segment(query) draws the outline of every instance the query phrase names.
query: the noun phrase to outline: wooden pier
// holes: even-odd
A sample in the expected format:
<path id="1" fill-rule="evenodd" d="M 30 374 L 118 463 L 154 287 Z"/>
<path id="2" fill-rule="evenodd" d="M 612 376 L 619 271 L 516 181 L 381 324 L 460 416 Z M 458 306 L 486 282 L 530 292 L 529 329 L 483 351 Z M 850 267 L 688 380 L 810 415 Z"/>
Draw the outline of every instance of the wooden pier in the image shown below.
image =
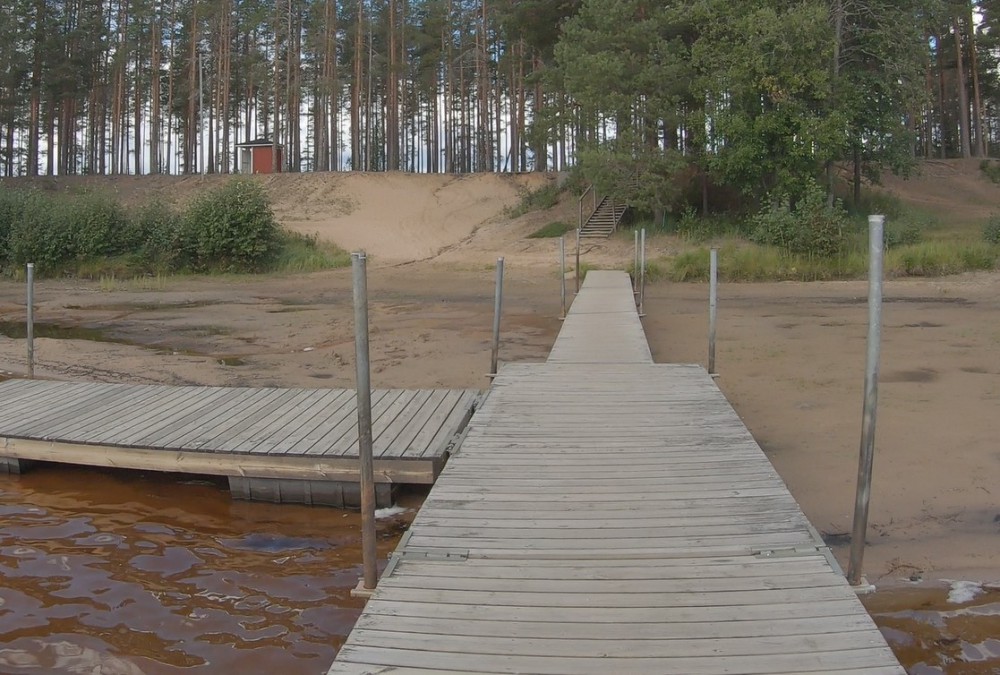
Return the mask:
<path id="1" fill-rule="evenodd" d="M 238 498 L 339 506 L 359 504 L 356 393 L 348 389 L 305 389 L 190 387 L 14 380 L 0 383 L 0 472 L 21 472 L 30 462 L 43 461 L 110 467 L 228 476 L 232 493 Z M 434 482 L 472 414 L 481 394 L 475 390 L 375 390 L 372 395 L 375 472 L 380 506 L 389 506 L 394 483 L 427 484 Z"/>
<path id="2" fill-rule="evenodd" d="M 626 274 L 591 271 L 565 322 L 548 363 L 505 366 L 471 422 L 461 449 L 449 462 L 394 556 L 329 673 L 682 673 L 904 673 L 886 643 L 779 476 L 708 374 L 698 366 L 652 364 Z"/>

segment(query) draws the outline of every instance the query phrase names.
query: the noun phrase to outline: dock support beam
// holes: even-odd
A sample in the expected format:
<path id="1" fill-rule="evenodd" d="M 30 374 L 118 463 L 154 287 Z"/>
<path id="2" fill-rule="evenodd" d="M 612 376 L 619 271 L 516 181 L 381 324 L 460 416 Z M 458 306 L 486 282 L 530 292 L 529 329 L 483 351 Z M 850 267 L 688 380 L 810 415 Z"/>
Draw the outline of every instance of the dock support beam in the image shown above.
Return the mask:
<path id="1" fill-rule="evenodd" d="M 882 305 L 883 241 L 884 216 L 873 215 L 869 217 L 869 291 L 868 300 L 869 318 L 864 401 L 857 488 L 847 580 L 853 586 L 862 585 L 862 568 L 868 518 L 873 465 L 877 405 Z"/>
<path id="2" fill-rule="evenodd" d="M 716 374 L 715 360 L 716 352 L 717 299 L 718 285 L 718 249 L 713 247 L 710 251 L 710 273 L 709 296 L 709 319 L 708 350 L 708 373 L 712 375 Z"/>
<path id="3" fill-rule="evenodd" d="M 33 342 L 34 334 L 34 263 L 28 263 L 26 270 L 26 335 L 27 357 L 27 374 L 29 379 L 34 379 L 34 346 Z"/>
<path id="4" fill-rule="evenodd" d="M 560 239 L 560 263 L 561 307 L 561 318 L 565 319 L 567 310 L 566 269 L 565 238 L 564 234 Z"/>
<path id="5" fill-rule="evenodd" d="M 490 372 L 491 376 L 496 376 L 498 372 L 499 344 L 500 338 L 500 320 L 502 308 L 503 283 L 504 267 L 504 257 L 499 257 L 496 263 L 495 298 L 494 313 L 492 332 L 491 367 Z"/>
<path id="6" fill-rule="evenodd" d="M 358 590 L 363 594 L 374 590 L 377 583 L 375 494 L 372 427 L 369 334 L 366 264 L 365 252 L 352 253 L 353 277 L 353 294 L 355 315 L 357 399 L 359 442 L 363 569 L 362 587 Z"/>

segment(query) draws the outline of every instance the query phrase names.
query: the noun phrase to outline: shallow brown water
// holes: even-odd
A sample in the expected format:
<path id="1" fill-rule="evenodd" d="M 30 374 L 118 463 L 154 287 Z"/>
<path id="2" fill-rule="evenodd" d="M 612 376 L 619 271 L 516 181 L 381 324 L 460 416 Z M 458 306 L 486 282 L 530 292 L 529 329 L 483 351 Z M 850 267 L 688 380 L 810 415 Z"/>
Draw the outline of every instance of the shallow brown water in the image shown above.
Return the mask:
<path id="1" fill-rule="evenodd" d="M 949 589 L 931 588 L 906 588 L 879 592 L 862 599 L 895 653 L 910 675 L 943 675 L 1000 674 L 1000 590 L 987 590 L 967 603 L 948 602 Z"/>
<path id="2" fill-rule="evenodd" d="M 190 477 L 43 466 L 21 477 L 0 477 L 0 673 L 12 675 L 99 673 L 106 675 L 242 672 L 276 672 L 285 675 L 324 674 L 360 614 L 362 603 L 348 595 L 360 575 L 359 515 L 343 510 L 232 501 L 224 485 Z M 882 591 L 863 601 L 910 675 L 1000 674 L 1000 591 L 988 590 L 967 604 L 948 603 L 946 589 L 913 588 Z M 385 560 L 420 501 L 420 494 L 402 498 L 412 510 L 395 521 L 379 521 L 380 559 Z"/>
<path id="3" fill-rule="evenodd" d="M 247 672 L 273 672 L 288 675 L 324 673 L 360 613 L 362 603 L 348 595 L 360 576 L 360 516 L 342 510 L 231 501 L 225 486 L 186 477 L 43 466 L 21 477 L 0 476 L 0 672 L 5 674 L 68 673 L 139 674 Z M 396 545 L 402 522 L 379 522 L 380 560 Z"/>

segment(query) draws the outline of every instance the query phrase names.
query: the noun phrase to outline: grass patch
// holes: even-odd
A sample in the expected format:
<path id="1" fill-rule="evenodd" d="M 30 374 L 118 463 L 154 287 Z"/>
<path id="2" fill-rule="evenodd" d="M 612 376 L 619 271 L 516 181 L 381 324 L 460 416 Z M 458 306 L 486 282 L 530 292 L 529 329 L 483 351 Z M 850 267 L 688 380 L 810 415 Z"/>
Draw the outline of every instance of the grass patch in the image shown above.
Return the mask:
<path id="1" fill-rule="evenodd" d="M 788 280 L 809 281 L 865 278 L 868 270 L 868 253 L 855 250 L 833 257 L 808 256 L 800 254 L 792 254 L 780 248 L 730 242 L 719 249 L 719 275 L 721 280 L 733 282 L 778 281 Z M 896 247 L 887 251 L 884 260 L 884 270 L 887 277 L 938 276 L 976 270 L 993 270 L 1000 262 L 1000 247 L 981 242 L 924 242 Z M 659 260 L 670 279 L 677 282 L 709 280 L 709 249 L 704 247 L 679 253 L 675 258 Z"/>
<path id="2" fill-rule="evenodd" d="M 270 271 L 282 273 L 301 273 L 312 272 L 343 267 L 350 265 L 351 261 L 350 253 L 333 244 L 319 241 L 318 237 L 283 231 L 279 238 L 279 248 L 272 267 Z"/>
<path id="3" fill-rule="evenodd" d="M 888 276 L 940 276 L 970 271 L 995 269 L 1000 258 L 1000 247 L 985 242 L 937 241 L 901 247 L 887 253 L 885 261 L 885 269 Z"/>
<path id="4" fill-rule="evenodd" d="M 649 260 L 647 259 L 645 263 L 645 278 L 647 282 L 654 282 L 670 277 L 670 267 L 666 260 Z M 636 266 L 633 261 L 627 268 L 628 272 L 633 279 L 637 279 L 638 271 Z"/>
<path id="5" fill-rule="evenodd" d="M 530 212 L 540 210 L 544 210 L 555 206 L 558 202 L 560 192 L 560 188 L 554 182 L 535 190 L 523 190 L 521 193 L 521 200 L 519 204 L 506 210 L 506 215 L 511 218 L 515 218 Z"/>
<path id="6" fill-rule="evenodd" d="M 527 238 L 556 238 L 562 236 L 575 228 L 572 224 L 559 221 L 553 221 L 539 229 L 528 235 Z"/>

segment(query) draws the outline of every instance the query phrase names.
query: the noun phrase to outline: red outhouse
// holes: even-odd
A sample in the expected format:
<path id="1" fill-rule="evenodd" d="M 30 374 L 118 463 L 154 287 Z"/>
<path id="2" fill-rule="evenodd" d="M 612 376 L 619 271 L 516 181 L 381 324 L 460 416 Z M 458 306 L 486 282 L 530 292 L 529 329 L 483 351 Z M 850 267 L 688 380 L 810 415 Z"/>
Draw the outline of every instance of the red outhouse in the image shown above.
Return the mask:
<path id="1" fill-rule="evenodd" d="M 283 164 L 283 149 L 281 145 L 275 146 L 270 140 L 263 139 L 235 144 L 240 152 L 240 173 L 258 174 L 275 173 L 274 154 L 276 148 L 277 153 L 277 172 L 281 172 Z"/>

